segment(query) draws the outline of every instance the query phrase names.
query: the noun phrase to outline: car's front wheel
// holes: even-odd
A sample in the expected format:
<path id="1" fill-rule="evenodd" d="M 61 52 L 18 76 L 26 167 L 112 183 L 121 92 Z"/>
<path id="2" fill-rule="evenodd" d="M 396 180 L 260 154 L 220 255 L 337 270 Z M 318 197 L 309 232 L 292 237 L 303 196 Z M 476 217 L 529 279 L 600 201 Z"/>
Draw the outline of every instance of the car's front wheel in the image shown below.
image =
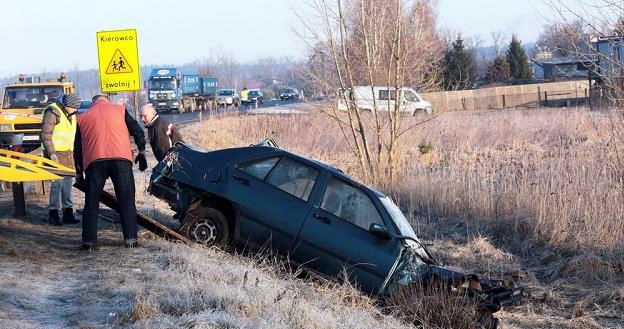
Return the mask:
<path id="1" fill-rule="evenodd" d="M 219 211 L 213 208 L 202 208 L 193 211 L 187 214 L 184 219 L 183 224 L 180 230 L 182 234 L 193 242 L 207 246 L 226 247 L 230 239 L 230 228 L 224 215 Z"/>

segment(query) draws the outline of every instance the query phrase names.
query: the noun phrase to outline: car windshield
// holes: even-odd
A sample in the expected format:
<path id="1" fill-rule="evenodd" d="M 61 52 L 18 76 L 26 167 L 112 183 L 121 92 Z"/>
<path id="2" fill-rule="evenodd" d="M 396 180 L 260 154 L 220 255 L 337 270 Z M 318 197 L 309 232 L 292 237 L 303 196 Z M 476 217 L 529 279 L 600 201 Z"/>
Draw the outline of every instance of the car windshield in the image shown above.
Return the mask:
<path id="1" fill-rule="evenodd" d="M 229 96 L 233 95 L 233 90 L 223 90 L 219 91 L 219 96 Z"/>
<path id="2" fill-rule="evenodd" d="M 176 80 L 173 78 L 160 78 L 158 79 L 150 79 L 148 83 L 148 88 L 152 90 L 171 90 L 176 89 Z"/>
<path id="3" fill-rule="evenodd" d="M 53 87 L 7 87 L 5 93 L 3 104 L 3 108 L 43 108 L 52 103 L 62 92 L 62 87 L 58 86 Z"/>
<path id="4" fill-rule="evenodd" d="M 249 94 L 247 95 L 252 96 L 258 96 L 258 91 L 249 91 Z"/>
<path id="5" fill-rule="evenodd" d="M 292 93 L 295 91 L 292 89 L 284 89 L 283 93 Z"/>
<path id="6" fill-rule="evenodd" d="M 400 235 L 406 236 L 414 239 L 420 242 L 417 236 L 412 227 L 401 211 L 389 196 L 384 196 L 379 198 L 380 199 L 384 207 L 388 212 L 392 218 L 398 229 Z M 405 240 L 406 244 L 412 247 L 422 258 L 426 259 L 430 258 L 425 251 L 423 246 L 414 242 L 410 240 Z"/>

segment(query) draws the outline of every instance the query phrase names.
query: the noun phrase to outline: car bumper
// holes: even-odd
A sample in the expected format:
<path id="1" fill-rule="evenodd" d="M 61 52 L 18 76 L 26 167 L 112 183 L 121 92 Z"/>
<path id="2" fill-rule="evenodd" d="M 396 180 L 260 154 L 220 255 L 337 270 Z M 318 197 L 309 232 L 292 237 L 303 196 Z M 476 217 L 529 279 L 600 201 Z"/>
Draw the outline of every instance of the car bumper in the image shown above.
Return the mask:
<path id="1" fill-rule="evenodd" d="M 39 132 L 2 132 L 0 135 L 0 143 L 4 146 L 11 145 L 13 142 L 13 137 L 19 134 L 23 134 L 22 145 L 41 145 L 39 134 Z"/>
<path id="2" fill-rule="evenodd" d="M 154 107 L 157 111 L 169 111 L 173 109 L 179 109 L 181 103 L 177 100 L 156 100 L 154 101 L 150 101 L 150 102 Z"/>
<path id="3" fill-rule="evenodd" d="M 235 103 L 236 99 L 230 97 L 226 98 L 225 97 L 223 98 L 217 98 L 216 100 L 217 104 L 221 105 L 225 104 L 226 105 L 231 105 Z"/>

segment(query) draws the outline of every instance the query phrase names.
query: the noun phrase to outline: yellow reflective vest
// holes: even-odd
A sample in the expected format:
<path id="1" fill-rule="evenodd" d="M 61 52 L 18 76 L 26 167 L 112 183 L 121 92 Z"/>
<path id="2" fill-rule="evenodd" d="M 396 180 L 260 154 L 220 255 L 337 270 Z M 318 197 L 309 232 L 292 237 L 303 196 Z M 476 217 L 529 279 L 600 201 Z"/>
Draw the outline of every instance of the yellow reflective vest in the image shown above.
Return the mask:
<path id="1" fill-rule="evenodd" d="M 54 145 L 55 151 L 73 151 L 77 124 L 76 116 L 74 115 L 68 118 L 64 111 L 54 102 L 44 110 L 44 116 L 46 111 L 53 111 L 54 108 L 60 113 L 59 122 L 54 128 L 52 139 Z"/>

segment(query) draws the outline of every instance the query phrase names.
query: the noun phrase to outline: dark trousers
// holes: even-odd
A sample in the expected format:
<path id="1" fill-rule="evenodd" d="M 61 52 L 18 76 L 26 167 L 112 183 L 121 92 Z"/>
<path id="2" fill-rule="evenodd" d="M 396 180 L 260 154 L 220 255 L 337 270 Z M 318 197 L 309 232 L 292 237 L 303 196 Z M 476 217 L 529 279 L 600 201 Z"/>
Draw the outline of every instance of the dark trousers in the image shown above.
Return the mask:
<path id="1" fill-rule="evenodd" d="M 135 190 L 135 185 L 132 168 L 132 164 L 129 160 L 113 159 L 108 160 L 99 160 L 91 163 L 87 169 L 85 175 L 86 186 L 85 206 L 83 211 L 82 232 L 82 240 L 84 244 L 95 245 L 97 241 L 97 228 L 100 198 L 107 178 L 111 178 L 113 184 L 121 219 L 124 239 L 126 243 L 131 243 L 136 241 L 138 232 L 136 217 Z"/>

